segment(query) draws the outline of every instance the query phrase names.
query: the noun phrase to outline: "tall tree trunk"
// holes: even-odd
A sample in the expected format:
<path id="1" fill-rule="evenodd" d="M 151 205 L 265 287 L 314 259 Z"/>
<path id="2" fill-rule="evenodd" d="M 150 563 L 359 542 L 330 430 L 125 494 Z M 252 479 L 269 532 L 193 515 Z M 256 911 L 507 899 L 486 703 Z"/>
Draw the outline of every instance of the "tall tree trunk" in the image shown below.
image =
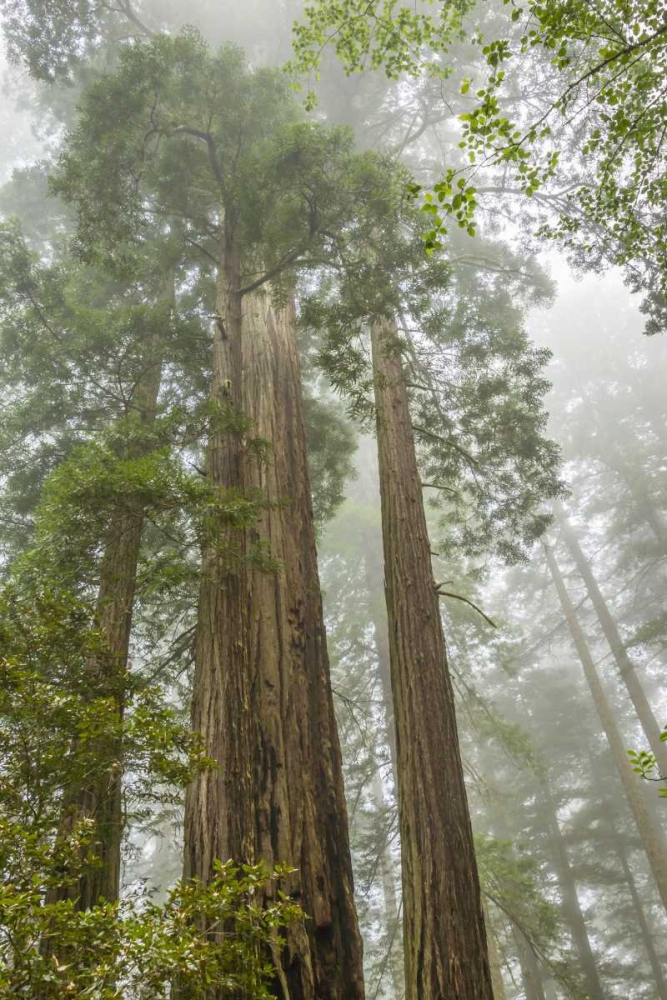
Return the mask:
<path id="1" fill-rule="evenodd" d="M 384 586 L 381 536 L 374 533 L 368 541 L 364 555 L 371 616 L 373 628 L 379 678 L 386 724 L 386 743 L 389 753 L 394 797 L 397 793 L 397 758 L 395 725 L 391 687 L 391 676 L 389 638 L 385 604 L 383 594 Z M 394 860 L 389 843 L 382 846 L 382 883 L 385 908 L 384 921 L 391 952 L 387 959 L 391 974 L 393 991 L 391 996 L 402 997 L 404 980 L 402 956 L 396 953 L 401 944 L 398 932 L 401 912 L 396 893 Z M 373 791 L 374 797 L 380 808 L 387 808 L 383 783 L 379 771 L 374 778 Z"/>
<path id="2" fill-rule="evenodd" d="M 216 860 L 251 861 L 255 856 L 253 781 L 253 728 L 249 674 L 246 543 L 246 532 L 221 516 L 208 523 L 202 551 L 193 690 L 192 723 L 217 766 L 201 774 L 187 789 L 184 824 L 184 876 L 208 881 Z M 242 307 L 240 291 L 240 260 L 229 231 L 226 236 L 216 283 L 216 317 L 213 329 L 211 411 L 206 470 L 222 501 L 227 496 L 232 505 L 243 497 L 242 464 L 243 438 L 242 349 Z"/>
<path id="3" fill-rule="evenodd" d="M 660 742 L 661 729 L 651 708 L 640 680 L 637 676 L 634 665 L 625 648 L 621 635 L 598 585 L 590 565 L 580 545 L 576 534 L 569 523 L 560 504 L 556 504 L 556 511 L 563 538 L 586 588 L 587 593 L 593 605 L 601 628 L 618 668 L 650 747 L 658 762 L 662 773 L 667 774 L 667 746 Z"/>
<path id="4" fill-rule="evenodd" d="M 578 896 L 575 877 L 571 868 L 564 839 L 561 831 L 556 808 L 548 778 L 545 773 L 542 789 L 542 808 L 546 820 L 547 832 L 562 898 L 562 911 L 566 922 L 571 932 L 574 945 L 584 977 L 590 1000 L 604 1000 L 604 995 L 588 933 Z"/>
<path id="5" fill-rule="evenodd" d="M 497 940 L 491 926 L 491 923 L 488 916 L 488 908 L 485 904 L 484 909 L 485 920 L 487 935 L 487 943 L 492 984 L 493 996 L 494 1000 L 507 1000 L 507 997 L 502 972 L 502 959 Z"/>
<path id="6" fill-rule="evenodd" d="M 396 324 L 380 318 L 372 324 L 372 342 L 390 654 L 398 762 L 398 798 L 401 839 L 405 954 L 407 1000 L 493 1000 L 482 904 L 458 740 L 453 691 L 447 665 L 439 603 L 432 574 L 430 549 L 403 368 L 397 349 Z"/>
<path id="7" fill-rule="evenodd" d="M 599 678 L 585 637 L 578 620 L 555 557 L 549 546 L 545 546 L 549 569 L 558 593 L 559 599 L 603 729 L 605 734 L 645 851 L 663 904 L 667 909 L 667 859 L 659 832 L 655 826 L 646 806 L 638 778 L 631 770 L 622 737 L 616 723 L 612 707 L 607 698 Z"/>
<path id="8" fill-rule="evenodd" d="M 403 973 L 402 952 L 400 948 L 400 928 L 401 910 L 396 892 L 395 872 L 396 868 L 389 843 L 385 841 L 380 847 L 380 855 L 378 862 L 384 906 L 383 920 L 387 939 L 387 952 L 383 970 L 389 969 L 391 981 L 392 997 L 400 997 L 403 993 Z M 378 810 L 386 809 L 383 785 L 379 771 L 376 771 L 373 779 L 372 788 L 373 799 Z"/>
<path id="9" fill-rule="evenodd" d="M 271 444 L 266 462 L 249 456 L 247 482 L 263 491 L 269 503 L 258 526 L 258 541 L 280 565 L 274 575 L 254 568 L 249 579 L 251 681 L 256 722 L 255 751 L 257 850 L 270 863 L 286 861 L 297 868 L 291 888 L 308 913 L 308 941 L 289 947 L 285 965 L 290 1000 L 314 996 L 326 1000 L 352 1000 L 363 997 L 362 947 L 356 917 L 341 753 L 334 713 L 318 568 L 306 449 L 294 304 L 275 310 L 268 292 L 262 289 L 245 302 L 248 332 L 244 340 L 245 413 L 251 422 L 252 433 Z"/>
<path id="10" fill-rule="evenodd" d="M 542 983 L 542 977 L 539 964 L 530 943 L 521 929 L 515 925 L 513 931 L 516 944 L 525 996 L 525 1000 L 545 1000 L 545 995 Z"/>
<path id="11" fill-rule="evenodd" d="M 391 684 L 390 645 L 386 609 L 383 596 L 384 586 L 384 578 L 381 545 L 381 539 L 377 544 L 374 534 L 365 554 L 366 577 L 370 598 L 370 611 L 374 634 L 374 639 L 378 662 L 378 669 L 387 729 L 386 733 L 391 765 L 391 771 L 395 794 L 397 794 L 397 763 L 396 732 Z"/>
<path id="12" fill-rule="evenodd" d="M 130 497 L 128 503 L 119 507 L 110 524 L 100 565 L 98 593 L 96 604 L 96 622 L 103 640 L 103 651 L 88 662 L 91 694 L 112 698 L 120 721 L 124 715 L 129 648 L 144 516 L 143 512 Z M 100 900 L 113 902 L 119 898 L 121 869 L 121 850 L 124 827 L 122 803 L 122 770 L 113 770 L 113 763 L 120 758 L 120 748 L 109 746 L 106 758 L 110 767 L 98 779 L 70 791 L 64 803 L 62 835 L 85 817 L 95 821 L 95 839 L 92 862 L 86 866 L 76 886 L 48 890 L 47 902 L 71 898 L 80 910 L 90 909 Z M 165 316 L 158 315 L 153 333 L 148 340 L 143 374 L 135 387 L 130 410 L 147 428 L 154 422 L 161 380 Z M 169 313 L 173 307 L 174 291 L 174 275 L 172 269 L 164 281 L 159 301 Z M 141 442 L 132 446 L 131 456 L 140 456 L 147 445 Z"/>
<path id="13" fill-rule="evenodd" d="M 655 943 L 640 894 L 628 858 L 628 854 L 624 838 L 618 833 L 613 810 L 610 804 L 605 802 L 604 808 L 607 830 L 626 882 L 632 901 L 638 928 L 647 954 L 657 989 L 656 997 L 660 1000 L 667 1000 L 667 982 L 663 963 L 658 955 Z"/>
<path id="14" fill-rule="evenodd" d="M 304 927 L 288 930 L 286 947 L 277 962 L 276 994 L 287 1000 L 363 1000 L 362 945 L 356 918 L 340 748 L 335 722 L 318 573 L 302 411 L 300 373 L 293 306 L 276 310 L 264 289 L 246 298 L 228 323 L 230 294 L 224 287 L 217 307 L 220 316 L 214 392 L 224 386 L 247 424 L 247 436 L 266 445 L 265 449 L 226 434 L 226 441 L 213 442 L 209 467 L 216 483 L 249 496 L 260 492 L 264 499 L 255 527 L 244 532 L 243 559 L 226 566 L 215 538 L 205 553 L 200 602 L 193 721 L 219 767 L 191 785 L 186 804 L 186 874 L 208 880 L 215 857 L 293 865 L 297 870 L 282 887 L 303 906 L 308 918 Z"/>

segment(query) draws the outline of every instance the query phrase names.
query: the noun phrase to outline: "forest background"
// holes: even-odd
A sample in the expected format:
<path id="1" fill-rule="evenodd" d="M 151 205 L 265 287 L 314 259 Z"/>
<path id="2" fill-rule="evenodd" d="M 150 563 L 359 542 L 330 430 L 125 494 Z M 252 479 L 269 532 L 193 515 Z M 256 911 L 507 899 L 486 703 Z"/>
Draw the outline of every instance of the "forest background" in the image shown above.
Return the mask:
<path id="1" fill-rule="evenodd" d="M 255 867 L 188 892 L 182 875 L 184 787 L 208 787 L 212 743 L 203 721 L 214 708 L 195 701 L 195 725 L 205 745 L 189 734 L 194 663 L 208 663 L 196 619 L 205 599 L 199 557 L 240 577 L 268 608 L 274 579 L 289 566 L 294 543 L 277 461 L 265 452 L 277 421 L 298 420 L 286 380 L 300 362 L 325 620 L 344 778 L 366 997 L 406 996 L 397 782 L 401 764 L 395 737 L 368 330 L 390 304 L 403 354 L 452 681 L 482 893 L 494 1000 L 666 996 L 664 811 L 658 784 L 640 780 L 626 751 L 648 749 L 647 777 L 665 773 L 664 594 L 667 490 L 660 246 L 616 250 L 613 235 L 566 225 L 569 191 L 588 188 L 593 159 L 580 134 L 556 133 L 562 171 L 521 182 L 502 163 L 486 162 L 438 201 L 454 215 L 429 231 L 428 191 L 466 163 L 464 116 L 488 69 L 472 34 L 502 26 L 505 8 L 462 10 L 462 33 L 446 49 L 446 72 L 386 75 L 379 68 L 347 76 L 329 50 L 295 94 L 281 71 L 256 83 L 255 71 L 292 59 L 296 5 L 199 3 L 183 12 L 181 4 L 3 4 L 9 64 L 3 108 L 2 275 L 2 655 L 3 965 L 0 984 L 8 996 L 201 996 L 262 996 L 265 989 L 305 997 L 322 956 L 295 961 L 308 952 L 290 873 L 276 873 L 284 901 Z M 268 274 L 275 302 L 258 284 L 256 340 L 273 308 L 285 345 L 271 405 L 260 382 L 237 412 L 212 410 L 208 391 L 235 393 L 209 348 L 234 314 L 213 273 L 221 219 L 236 211 L 242 220 L 247 288 Z M 215 208 L 216 167 L 180 139 L 199 114 L 220 115 L 223 135 L 251 124 L 246 174 Z M 531 50 L 507 74 L 515 118 L 530 121 L 552 102 L 551 59 Z M 341 856 L 330 854 L 326 876 L 342 910 L 351 905 L 334 735 L 330 779 L 304 754 L 308 780 L 334 798 Z M 163 89 L 147 123 L 172 143 L 133 161 L 133 86 L 149 72 Z M 247 462 L 243 490 L 222 497 L 209 487 L 215 447 L 221 463 Z M 189 876 L 216 849 L 191 802 Z M 105 558 L 112 590 L 129 566 L 123 616 L 102 618 Z M 108 629 L 123 620 L 118 643 L 131 667 L 109 691 Z M 256 852 L 246 851 L 239 822 L 237 859 L 255 852 L 273 864 L 287 860 L 267 824 Z M 119 62 L 123 47 L 141 54 L 147 27 L 183 43 Z M 307 542 L 290 579 L 309 602 L 313 548 Z M 237 924 L 226 949 L 190 929 L 213 920 Z M 308 508 L 300 455 L 288 454 L 285 475 Z M 233 640 L 240 603 L 211 609 Z M 296 292 L 300 361 L 290 355 L 290 308 Z M 268 796 L 286 813 L 297 807 L 278 780 Z M 299 730 L 299 714 L 274 725 L 287 745 Z M 319 719 L 334 732 L 324 687 L 319 687 Z M 330 996 L 363 995 L 357 974 Z M 90 833 L 103 800 L 110 834 Z M 236 51 L 214 52 L 231 41 L 245 50 L 249 71 Z M 226 541 L 211 542 L 210 523 L 217 518 Z M 295 980 L 276 985 L 273 963 Z M 122 885 L 119 923 L 112 882 Z M 351 940 L 350 969 L 362 960 Z M 234 810 L 252 809 L 240 793 Z M 135 187 L 113 186 L 132 174 Z"/>

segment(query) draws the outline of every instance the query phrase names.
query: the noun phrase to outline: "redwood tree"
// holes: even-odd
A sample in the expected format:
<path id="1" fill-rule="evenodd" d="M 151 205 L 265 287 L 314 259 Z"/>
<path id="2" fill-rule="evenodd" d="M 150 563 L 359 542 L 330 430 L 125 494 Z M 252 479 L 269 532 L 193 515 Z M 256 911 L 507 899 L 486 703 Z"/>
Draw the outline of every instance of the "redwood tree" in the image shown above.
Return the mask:
<path id="1" fill-rule="evenodd" d="M 354 998 L 363 996 L 360 941 L 355 912 L 339 745 L 335 726 L 315 557 L 313 516 L 308 480 L 292 288 L 296 270 L 320 263 L 348 215 L 357 211 L 373 173 L 372 161 L 353 157 L 347 132 L 303 124 L 291 103 L 286 82 L 276 72 L 251 72 L 235 48 L 213 54 L 192 32 L 173 40 L 162 38 L 124 52 L 119 73 L 101 81 L 88 93 L 80 125 L 62 162 L 61 189 L 78 203 L 80 240 L 84 243 L 106 225 L 106 253 L 116 260 L 118 240 L 161 218 L 181 217 L 200 279 L 211 284 L 212 340 L 205 474 L 217 499 L 201 520 L 202 555 L 192 722 L 218 766 L 200 776 L 188 790 L 185 823 L 185 872 L 206 881 L 213 876 L 215 859 L 282 861 L 297 869 L 283 886 L 309 914 L 305 932 L 292 931 L 277 967 L 278 990 L 290 997 Z"/>

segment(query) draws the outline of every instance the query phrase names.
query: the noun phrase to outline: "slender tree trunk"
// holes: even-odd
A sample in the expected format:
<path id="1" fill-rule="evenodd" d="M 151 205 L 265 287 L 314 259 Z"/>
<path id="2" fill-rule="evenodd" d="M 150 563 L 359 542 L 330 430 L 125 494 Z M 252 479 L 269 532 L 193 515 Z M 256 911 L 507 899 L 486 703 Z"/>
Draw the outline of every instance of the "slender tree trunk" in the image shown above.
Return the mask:
<path id="1" fill-rule="evenodd" d="M 601 628 L 616 663 L 650 747 L 658 762 L 662 773 L 667 774 L 667 746 L 660 742 L 661 729 L 649 703 L 640 680 L 637 676 L 634 665 L 625 648 L 622 638 L 598 585 L 590 565 L 579 543 L 577 536 L 568 521 L 561 506 L 557 503 L 556 508 L 558 520 L 565 543 L 585 584 L 586 590 L 595 610 Z"/>
<path id="2" fill-rule="evenodd" d="M 137 572 L 144 521 L 144 512 L 129 498 L 127 505 L 120 506 L 112 520 L 105 541 L 100 567 L 96 614 L 96 624 L 102 634 L 104 649 L 88 663 L 91 695 L 113 698 L 119 721 L 124 715 L 128 659 Z M 114 762 L 121 757 L 121 747 L 109 746 L 106 758 L 110 767 L 100 778 L 71 791 L 64 804 L 62 835 L 71 830 L 77 822 L 89 817 L 95 821 L 95 840 L 92 858 L 75 886 L 48 890 L 47 903 L 69 898 L 75 900 L 78 910 L 88 910 L 100 900 L 112 902 L 120 898 L 121 850 L 124 827 L 122 803 L 122 770 L 114 768 Z M 145 355 L 145 370 L 135 388 L 130 410 L 147 428 L 154 422 L 161 380 L 165 317 L 158 316 L 155 330 L 149 338 Z M 174 276 L 171 270 L 161 290 L 160 299 L 166 310 L 172 310 L 174 295 Z M 147 445 L 142 442 L 133 446 L 132 455 L 141 455 Z"/>
<path id="3" fill-rule="evenodd" d="M 215 858 L 290 864 L 297 869 L 282 887 L 303 906 L 308 918 L 303 927 L 289 930 L 283 954 L 277 957 L 276 994 L 286 1000 L 363 1000 L 362 949 L 355 909 L 340 748 L 335 722 L 318 574 L 302 412 L 300 375 L 293 306 L 275 310 L 266 291 L 261 290 L 234 305 L 233 323 L 224 319 L 234 298 L 223 286 L 217 309 L 224 321 L 219 327 L 214 392 L 223 387 L 247 424 L 248 442 L 226 432 L 224 440 L 213 440 L 209 467 L 217 485 L 264 497 L 255 527 L 243 531 L 242 556 L 229 567 L 220 556 L 226 548 L 214 539 L 205 552 L 201 593 L 193 719 L 219 769 L 193 782 L 186 803 L 186 875 L 208 879 Z"/>
<path id="4" fill-rule="evenodd" d="M 546 1000 L 560 1000 L 560 995 L 558 991 L 554 977 L 550 973 L 543 976 L 542 982 L 544 993 Z"/>
<path id="5" fill-rule="evenodd" d="M 627 798 L 663 904 L 667 909 L 667 857 L 664 851 L 659 832 L 655 826 L 646 806 L 638 778 L 630 768 L 623 740 L 615 720 L 613 710 L 607 698 L 597 673 L 586 639 L 577 619 L 576 614 L 552 550 L 545 546 L 549 569 L 558 593 L 559 599 L 601 723 L 606 736 Z"/>
<path id="6" fill-rule="evenodd" d="M 488 916 L 488 909 L 485 904 L 484 909 L 485 920 L 487 935 L 487 943 L 492 984 L 493 996 L 494 1000 L 507 1000 L 506 992 L 502 972 L 502 959 L 496 938 L 491 926 L 491 923 Z"/>
<path id="7" fill-rule="evenodd" d="M 378 864 L 384 903 L 384 923 L 388 945 L 388 952 L 384 967 L 389 969 L 392 987 L 392 997 L 401 997 L 403 993 L 403 982 L 402 953 L 400 953 L 400 908 L 396 889 L 394 860 L 389 843 L 384 842 L 381 847 L 381 853 Z M 376 808 L 380 810 L 386 809 L 383 786 L 379 771 L 374 776 L 372 790 Z"/>
<path id="8" fill-rule="evenodd" d="M 635 878 L 629 863 L 627 849 L 623 838 L 617 831 L 613 810 L 606 802 L 604 810 L 608 833 L 625 879 L 632 901 L 638 928 L 650 963 L 657 990 L 656 997 L 660 1000 L 667 1000 L 667 983 L 664 966 L 657 952 L 642 900 L 636 884 Z"/>
<path id="9" fill-rule="evenodd" d="M 387 320 L 376 320 L 372 328 L 372 338 L 387 603 L 393 699 L 395 711 L 398 763 L 398 798 L 401 839 L 406 979 L 406 1000 L 492 1000 L 493 995 L 478 874 L 458 740 L 453 692 L 447 665 L 439 603 L 431 570 L 430 548 L 403 369 L 396 347 L 396 325 Z"/>
<path id="10" fill-rule="evenodd" d="M 513 934 L 516 942 L 517 951 L 526 1000 L 545 1000 L 545 996 L 539 964 L 530 943 L 521 929 L 514 926 Z"/>
<path id="11" fill-rule="evenodd" d="M 578 896 L 575 878 L 571 868 L 564 839 L 560 829 L 557 812 L 548 778 L 545 774 L 543 783 L 542 798 L 543 809 L 547 826 L 547 834 L 555 866 L 562 898 L 562 911 L 566 922 L 571 932 L 575 949 L 577 953 L 586 984 L 590 1000 L 604 1000 L 604 995 L 588 933 Z"/>
<path id="12" fill-rule="evenodd" d="M 395 794 L 397 794 L 397 763 L 396 732 L 391 684 L 390 646 L 385 602 L 383 597 L 384 587 L 383 565 L 380 539 L 376 547 L 374 536 L 365 555 L 367 584 L 370 596 L 370 610 L 373 627 L 375 644 L 378 661 L 378 669 L 387 729 L 386 734 L 391 763 L 391 771 Z"/>
<path id="13" fill-rule="evenodd" d="M 397 758 L 395 725 L 391 687 L 391 672 L 388 628 L 383 593 L 384 587 L 381 537 L 374 534 L 367 542 L 365 556 L 366 578 L 369 594 L 371 619 L 373 627 L 379 678 L 386 723 L 386 741 L 389 753 L 394 796 L 397 788 Z M 382 882 L 385 907 L 384 921 L 392 953 L 388 959 L 392 980 L 393 996 L 402 997 L 404 980 L 402 956 L 396 953 L 401 944 L 398 929 L 400 914 L 395 882 L 395 865 L 389 844 L 382 847 Z M 379 772 L 374 777 L 374 797 L 380 808 L 386 808 L 383 784 Z"/>

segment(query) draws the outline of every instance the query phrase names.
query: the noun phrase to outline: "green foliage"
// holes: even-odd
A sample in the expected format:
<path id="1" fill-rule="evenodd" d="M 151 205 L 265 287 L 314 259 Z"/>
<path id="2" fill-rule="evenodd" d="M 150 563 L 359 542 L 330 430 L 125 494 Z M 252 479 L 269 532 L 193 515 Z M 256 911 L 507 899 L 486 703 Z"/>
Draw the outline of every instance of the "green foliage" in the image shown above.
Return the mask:
<path id="1" fill-rule="evenodd" d="M 0 592 L 0 674 L 0 753 L 3 771 L 0 799 L 5 817 L 48 839 L 60 821 L 63 797 L 68 789 L 95 775 L 109 777 L 120 769 L 129 775 L 126 791 L 127 803 L 138 809 L 157 797 L 168 798 L 172 787 L 182 787 L 197 770 L 208 763 L 197 737 L 191 734 L 162 699 L 160 692 L 127 675 L 115 683 L 91 668 L 91 663 L 105 655 L 104 641 L 94 626 L 93 610 L 61 590 L 34 590 L 15 584 Z M 116 712 L 117 699 L 123 693 L 128 708 L 124 719 Z"/>
<path id="2" fill-rule="evenodd" d="M 0 595 L 0 858 L 0 992 L 6 996 L 56 998 L 167 997 L 175 980 L 184 997 L 200 997 L 202 989 L 216 985 L 257 999 L 270 996 L 271 955 L 278 943 L 277 930 L 299 919 L 299 909 L 271 890 L 275 902 L 265 903 L 267 882 L 279 880 L 286 872 L 219 864 L 210 884 L 178 883 L 159 907 L 143 894 L 115 905 L 102 903 L 83 913 L 76 907 L 76 885 L 88 868 L 99 863 L 96 847 L 98 833 L 94 816 L 80 821 L 62 832 L 62 801 L 73 786 L 112 779 L 119 770 L 125 773 L 125 807 L 135 819 L 146 809 L 180 799 L 184 785 L 203 767 L 211 766 L 200 744 L 164 702 L 160 692 L 126 678 L 125 713 L 121 719 L 108 680 L 89 668 L 90 660 L 104 654 L 104 642 L 94 628 L 92 610 L 63 592 L 26 592 L 25 588 L 6 587 Z"/>
<path id="3" fill-rule="evenodd" d="M 544 897 L 544 890 L 539 881 L 539 869 L 534 859 L 515 850 L 511 843 L 479 834 L 475 839 L 475 849 L 483 892 L 496 906 L 510 916 L 514 923 L 536 939 L 548 939 L 554 936 L 557 928 L 557 911 Z"/>
<path id="4" fill-rule="evenodd" d="M 448 216 L 473 233 L 477 194 L 465 170 L 477 171 L 480 165 L 512 172 L 519 188 L 530 198 L 560 174 L 560 162 L 564 144 L 571 143 L 582 161 L 557 224 L 543 227 L 541 235 L 558 239 L 593 262 L 606 261 L 631 267 L 635 282 L 657 284 L 654 290 L 664 297 L 667 250 L 663 208 L 666 194 L 663 147 L 667 114 L 664 86 L 667 52 L 667 35 L 662 4 L 653 0 L 632 3 L 610 0 L 592 6 L 583 0 L 566 3 L 555 0 L 504 1 L 508 14 L 502 27 L 505 37 L 486 39 L 480 30 L 471 34 L 487 72 L 486 82 L 475 91 L 473 106 L 457 116 L 462 129 L 461 144 L 469 167 L 449 168 L 441 181 L 423 198 L 422 207 L 430 222 L 425 242 L 429 250 L 441 247 Z M 460 9 L 444 2 L 420 13 L 379 0 L 364 4 L 355 0 L 317 0 L 306 7 L 304 21 L 294 27 L 295 69 L 304 74 L 317 69 L 325 47 L 332 46 L 347 72 L 383 67 L 390 79 L 404 73 L 416 76 L 442 75 L 452 43 L 460 32 Z M 528 67 L 539 58 L 544 92 L 556 92 L 536 114 L 531 108 L 527 118 L 514 110 L 515 96 L 508 78 L 515 63 Z M 471 79 L 462 79 L 460 94 L 470 101 Z M 424 193 L 419 185 L 411 186 L 414 197 Z"/>
<path id="5" fill-rule="evenodd" d="M 570 963 L 558 953 L 557 945 L 561 931 L 557 906 L 547 900 L 542 875 L 536 860 L 526 852 L 515 848 L 510 842 L 478 834 L 475 838 L 475 850 L 480 876 L 482 891 L 486 899 L 522 933 L 528 944 L 543 965 L 566 990 L 568 996 L 584 1000 L 577 974 L 573 970 Z"/>
<path id="6" fill-rule="evenodd" d="M 663 775 L 654 754 L 652 752 L 644 750 L 639 751 L 627 750 L 632 770 L 644 780 L 662 782 L 667 782 L 667 775 Z M 667 744 L 667 728 L 665 728 L 660 736 L 660 742 Z M 660 797 L 667 798 L 667 788 L 664 787 L 659 790 Z"/>
<path id="7" fill-rule="evenodd" d="M 344 500 L 346 483 L 354 475 L 353 456 L 356 445 L 353 431 L 349 423 L 344 420 L 333 403 L 310 395 L 304 399 L 304 418 L 307 440 L 309 473 L 315 520 L 320 527 L 333 517 Z"/>
<path id="8" fill-rule="evenodd" d="M 139 454 L 175 443 L 204 424 L 202 414 L 195 414 L 205 389 L 207 372 L 202 360 L 208 339 L 188 303 L 175 314 L 170 300 L 161 291 L 179 240 L 169 237 L 143 245 L 142 258 L 130 282 L 122 282 L 99 269 L 83 267 L 66 255 L 58 242 L 45 257 L 31 249 L 17 224 L 9 221 L 0 228 L 0 393 L 4 406 L 0 445 L 0 473 L 3 477 L 2 517 L 4 533 L 15 552 L 29 542 L 34 514 L 46 476 L 76 448 L 117 423 L 117 433 L 109 445 L 126 454 L 134 448 Z M 153 423 L 143 404 L 145 380 L 158 381 L 162 370 L 166 385 L 160 401 L 158 417 Z M 169 354 L 169 366 L 162 365 L 165 354 Z"/>
<path id="9" fill-rule="evenodd" d="M 275 283 L 284 270 L 319 262 L 322 254 L 331 254 L 331 246 L 349 216 L 357 214 L 367 183 L 363 165 L 374 158 L 354 156 L 350 132 L 303 121 L 283 73 L 267 70 L 250 70 L 239 50 L 229 45 L 213 53 L 193 30 L 174 38 L 163 37 L 122 50 L 118 72 L 104 76 L 85 93 L 78 125 L 70 137 L 53 182 L 54 190 L 77 207 L 77 245 L 84 259 L 110 261 L 124 273 L 133 267 L 133 254 L 147 232 L 175 216 L 183 220 L 184 239 L 197 266 L 217 264 L 222 250 L 222 217 L 241 257 L 242 287 L 250 290 L 270 274 Z"/>
<path id="10" fill-rule="evenodd" d="M 306 4 L 302 20 L 294 25 L 294 58 L 286 67 L 292 73 L 319 75 L 320 58 L 325 47 L 331 45 L 348 73 L 368 68 L 375 70 L 382 67 L 390 79 L 398 79 L 402 73 L 415 73 L 423 64 L 423 53 L 426 48 L 444 52 L 449 50 L 453 40 L 462 36 L 463 16 L 472 5 L 470 0 L 462 0 L 444 5 L 441 16 L 435 17 L 414 7 L 398 4 L 396 0 L 329 0 Z M 442 77 L 448 74 L 437 64 L 432 63 L 426 71 Z M 307 97 L 307 106 L 312 107 L 315 101 L 311 91 Z M 433 6 L 433 0 L 428 0 L 427 6 Z"/>
<path id="11" fill-rule="evenodd" d="M 242 996 L 254 1000 L 270 1000 L 274 968 L 270 957 L 281 944 L 279 930 L 301 919 L 298 907 L 281 899 L 267 906 L 263 901 L 269 883 L 287 875 L 286 870 L 218 863 L 215 876 L 207 884 L 178 882 L 160 906 L 141 896 L 115 904 L 101 904 L 80 912 L 72 900 L 44 902 L 44 892 L 62 884 L 63 867 L 75 871 L 77 859 L 90 837 L 85 825 L 54 851 L 39 845 L 24 827 L 8 825 L 0 818 L 1 843 L 0 866 L 9 876 L 0 890 L 0 991 L 7 996 L 56 1000 L 66 997 L 76 1000 L 119 1000 L 130 995 L 137 1000 L 158 1000 L 170 997 L 175 987 L 183 1000 L 196 1000 L 215 988 L 226 996 Z"/>
<path id="12" fill-rule="evenodd" d="M 477 561 L 492 553 L 509 563 L 520 561 L 550 521 L 542 506 L 543 499 L 561 494 L 563 488 L 558 475 L 559 451 L 547 436 L 543 399 L 550 385 L 542 373 L 551 356 L 548 351 L 532 347 L 522 325 L 522 313 L 514 301 L 523 293 L 512 275 L 523 268 L 507 254 L 502 265 L 484 270 L 451 269 L 442 258 L 425 258 L 415 230 L 414 213 L 403 214 L 403 233 L 390 214 L 385 231 L 374 234 L 372 247 L 351 245 L 350 253 L 357 251 L 354 270 L 325 276 L 319 290 L 301 303 L 304 327 L 324 331 L 317 361 L 335 390 L 345 394 L 355 417 L 368 420 L 373 417 L 371 372 L 367 336 L 368 325 L 378 316 L 401 315 L 403 329 L 395 346 L 403 358 L 424 482 L 434 488 L 432 504 L 442 513 L 442 537 L 437 546 L 448 556 L 459 550 Z"/>
<path id="13" fill-rule="evenodd" d="M 54 0 L 46 4 L 38 0 L 2 0 L 0 7 L 3 17 L 3 29 L 10 59 L 15 62 L 25 61 L 32 76 L 42 81 L 70 80 L 74 68 L 98 49 L 105 35 L 113 36 L 120 29 L 124 35 L 129 29 L 140 36 L 148 34 L 148 30 L 138 19 L 130 0 L 120 0 L 116 3 L 105 0 Z"/>

